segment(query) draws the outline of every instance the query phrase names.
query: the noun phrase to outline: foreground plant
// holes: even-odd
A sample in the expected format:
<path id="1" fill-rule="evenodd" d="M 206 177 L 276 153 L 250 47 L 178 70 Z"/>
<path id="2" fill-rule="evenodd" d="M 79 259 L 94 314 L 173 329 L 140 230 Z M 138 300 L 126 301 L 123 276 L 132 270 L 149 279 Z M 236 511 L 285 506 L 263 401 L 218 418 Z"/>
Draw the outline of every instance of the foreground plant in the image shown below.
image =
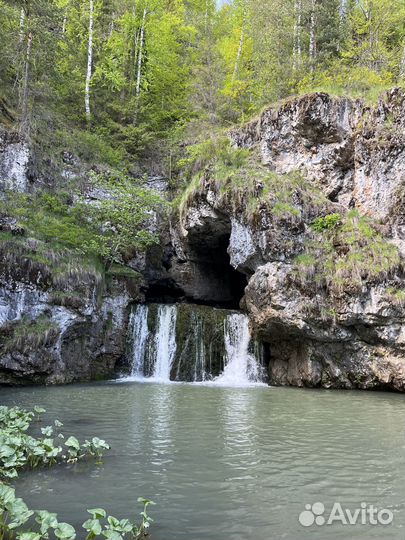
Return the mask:
<path id="1" fill-rule="evenodd" d="M 70 524 L 58 521 L 57 513 L 51 513 L 45 510 L 34 511 L 29 509 L 22 499 L 16 497 L 14 488 L 0 482 L 0 540 L 14 539 L 19 540 L 49 540 L 50 536 L 54 537 L 60 540 L 74 540 L 77 535 L 75 528 Z M 147 513 L 148 506 L 155 503 L 146 499 L 141 498 L 137 501 L 143 503 L 142 520 L 138 526 L 127 519 L 120 520 L 113 516 L 107 516 L 106 510 L 99 508 L 86 510 L 92 517 L 85 522 L 82 526 L 87 533 L 86 540 L 91 540 L 101 537 L 111 540 L 123 540 L 127 537 L 133 540 L 145 536 L 152 520 Z M 30 519 L 34 515 L 34 520 Z"/>
<path id="2" fill-rule="evenodd" d="M 87 456 L 95 458 L 100 462 L 104 452 L 111 447 L 103 440 L 95 437 L 90 441 L 86 441 L 81 445 L 75 437 L 70 437 L 64 442 L 64 434 L 57 431 L 64 425 L 56 419 L 53 426 L 45 426 L 40 429 L 42 437 L 35 437 L 27 433 L 35 417 L 39 420 L 45 410 L 37 407 L 33 412 L 16 407 L 9 408 L 4 406 L 0 406 L 0 478 L 10 479 L 16 478 L 20 469 L 28 467 L 32 468 L 45 465 L 52 465 L 60 461 L 74 462 Z"/>
<path id="3" fill-rule="evenodd" d="M 36 406 L 33 411 L 27 411 L 21 408 L 0 406 L 0 540 L 49 540 L 50 537 L 61 540 L 74 540 L 77 532 L 71 524 L 59 522 L 57 514 L 42 510 L 30 510 L 21 498 L 16 497 L 14 488 L 5 483 L 18 476 L 18 471 L 24 468 L 32 468 L 46 465 L 50 466 L 60 462 L 74 463 L 88 456 L 96 459 L 96 463 L 100 463 L 104 454 L 110 447 L 105 441 L 97 437 L 87 440 L 82 445 L 74 435 L 66 438 L 60 431 L 64 424 L 55 419 L 54 424 L 40 428 L 41 437 L 35 437 L 27 433 L 35 418 L 39 420 L 46 410 Z M 87 533 L 86 540 L 91 540 L 100 537 L 110 540 L 123 540 L 127 537 L 136 540 L 146 535 L 152 520 L 147 513 L 148 506 L 155 504 L 148 499 L 140 498 L 137 501 L 143 504 L 140 523 L 136 524 L 126 519 L 119 519 L 110 515 L 102 508 L 87 510 L 91 517 L 82 526 Z"/>

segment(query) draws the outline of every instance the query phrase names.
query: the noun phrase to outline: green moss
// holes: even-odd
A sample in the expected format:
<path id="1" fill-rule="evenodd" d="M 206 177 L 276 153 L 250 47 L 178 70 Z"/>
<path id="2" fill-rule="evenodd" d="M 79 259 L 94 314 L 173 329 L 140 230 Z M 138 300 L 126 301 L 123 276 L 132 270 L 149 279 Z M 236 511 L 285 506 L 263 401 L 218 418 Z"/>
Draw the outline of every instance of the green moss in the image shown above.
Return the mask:
<path id="1" fill-rule="evenodd" d="M 298 217 L 302 214 L 301 213 L 297 208 L 288 203 L 284 202 L 278 202 L 274 205 L 273 210 L 273 214 L 278 217 L 285 217 L 289 215 Z"/>
<path id="2" fill-rule="evenodd" d="M 305 253 L 296 257 L 295 262 L 298 266 L 305 267 L 303 268 L 315 267 L 317 261 L 316 256 L 310 253 Z"/>
<path id="3" fill-rule="evenodd" d="M 276 219 L 299 219 L 317 212 L 325 205 L 326 199 L 322 193 L 312 182 L 305 180 L 301 174 L 297 172 L 281 175 L 270 171 L 263 165 L 255 150 L 250 150 L 234 148 L 228 138 L 223 138 L 219 141 L 215 138 L 206 142 L 203 146 L 204 151 L 202 156 L 198 153 L 201 149 L 201 145 L 188 149 L 193 157 L 188 164 L 187 172 L 192 174 L 189 183 L 177 202 L 181 218 L 192 202 L 205 191 L 207 181 L 214 188 L 222 199 L 223 203 L 239 213 L 243 213 L 247 219 L 253 222 L 259 218 L 260 212 L 264 210 Z"/>
<path id="4" fill-rule="evenodd" d="M 110 276 L 121 277 L 122 277 L 139 280 L 142 278 L 141 274 L 135 270 L 127 266 L 115 264 L 114 264 L 107 270 L 106 274 Z"/>
<path id="5" fill-rule="evenodd" d="M 111 165 L 109 166 L 120 168 L 128 162 L 128 157 L 122 147 L 113 146 L 111 138 L 108 133 L 102 131 L 101 129 L 93 131 L 80 129 L 65 129 L 57 130 L 55 137 L 59 147 L 64 149 L 69 148 L 71 152 L 79 157 L 83 161 L 89 163 L 101 163 Z"/>
<path id="6" fill-rule="evenodd" d="M 315 283 L 326 288 L 333 293 L 340 293 L 346 290 L 360 289 L 365 282 L 382 281 L 388 277 L 401 263 L 400 255 L 397 247 L 390 243 L 380 235 L 371 219 L 362 215 L 356 210 L 352 210 L 342 221 L 340 225 L 324 229 L 320 228 L 320 234 L 317 238 L 307 242 L 305 253 L 296 258 L 295 262 L 297 274 L 302 282 L 306 284 Z"/>
<path id="7" fill-rule="evenodd" d="M 325 231 L 329 231 L 337 229 L 340 224 L 342 219 L 341 215 L 337 213 L 333 213 L 316 219 L 311 225 L 314 231 L 321 233 Z"/>
<path id="8" fill-rule="evenodd" d="M 0 232 L 0 248 L 1 264 L 4 273 L 12 278 L 21 274 L 26 278 L 30 279 L 46 289 L 54 289 L 56 294 L 63 289 L 69 296 L 76 289 L 83 298 L 83 293 L 88 294 L 90 289 L 102 286 L 104 281 L 104 272 L 102 264 L 96 257 L 84 256 L 80 257 L 75 253 L 68 250 L 55 247 L 44 241 L 12 235 Z"/>
<path id="9" fill-rule="evenodd" d="M 213 376 L 219 375 L 224 367 L 225 348 L 223 327 L 225 319 L 230 312 L 226 310 L 212 308 L 205 306 L 198 306 L 190 304 L 180 304 L 177 309 L 176 334 L 177 349 L 172 372 L 177 380 L 187 381 L 192 380 L 202 380 L 203 374 L 209 373 Z M 197 360 L 190 363 L 190 358 Z"/>
<path id="10" fill-rule="evenodd" d="M 54 343 L 59 333 L 59 327 L 50 318 L 45 315 L 41 315 L 38 319 L 32 320 L 25 318 L 13 325 L 9 329 L 9 335 L 3 339 L 2 348 L 5 353 L 16 351 L 26 353 L 34 349 L 37 349 Z"/>
<path id="11" fill-rule="evenodd" d="M 397 305 L 402 306 L 405 304 L 405 290 L 394 287 L 389 287 L 386 289 L 386 293 L 390 301 Z"/>

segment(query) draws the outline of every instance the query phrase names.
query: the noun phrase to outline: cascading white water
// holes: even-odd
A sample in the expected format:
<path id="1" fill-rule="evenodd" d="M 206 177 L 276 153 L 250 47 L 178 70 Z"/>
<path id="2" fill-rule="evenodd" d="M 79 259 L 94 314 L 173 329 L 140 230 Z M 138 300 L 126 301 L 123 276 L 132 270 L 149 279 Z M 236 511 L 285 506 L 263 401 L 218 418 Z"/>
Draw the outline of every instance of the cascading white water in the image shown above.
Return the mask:
<path id="1" fill-rule="evenodd" d="M 129 356 L 131 368 L 130 379 L 160 382 L 181 381 L 227 386 L 247 386 L 263 382 L 263 370 L 261 358 L 261 346 L 251 339 L 248 317 L 244 314 L 196 306 L 151 304 L 134 306 L 130 318 L 129 344 L 130 342 Z M 224 371 L 218 376 L 224 364 Z"/>
<path id="2" fill-rule="evenodd" d="M 148 325 L 149 307 L 146 305 L 139 304 L 131 312 L 129 324 L 130 332 L 129 337 L 131 345 L 130 359 L 131 361 L 131 373 L 127 380 L 146 380 L 162 382 L 169 382 L 171 369 L 176 351 L 176 330 L 177 308 L 173 305 L 160 305 L 157 310 L 156 317 L 156 325 L 154 329 L 150 329 Z"/>
<path id="3" fill-rule="evenodd" d="M 148 323 L 147 325 L 148 317 L 148 306 L 139 304 L 131 313 L 130 322 L 130 327 L 132 330 L 132 365 L 131 376 L 135 378 L 142 378 L 144 375 L 144 364 L 147 346 L 147 342 L 149 334 Z"/>
<path id="4" fill-rule="evenodd" d="M 158 316 L 157 331 L 155 337 L 154 351 L 155 361 L 153 375 L 153 379 L 159 381 L 166 382 L 170 381 L 170 373 L 176 351 L 176 331 L 177 309 L 176 305 L 160 305 L 158 311 Z"/>
<path id="5" fill-rule="evenodd" d="M 251 343 L 251 336 L 249 328 L 249 320 L 246 315 L 234 313 L 228 316 L 224 322 L 225 347 L 226 351 L 225 366 L 223 373 L 214 380 L 215 384 L 227 386 L 244 386 L 261 382 L 261 367 L 254 354 L 249 351 L 249 347 Z"/>
<path id="6" fill-rule="evenodd" d="M 194 323 L 194 335 L 196 355 L 194 369 L 194 381 L 200 380 L 204 382 L 208 379 L 209 375 L 207 374 L 206 367 L 206 349 L 204 341 L 204 336 L 201 319 L 195 316 Z"/>

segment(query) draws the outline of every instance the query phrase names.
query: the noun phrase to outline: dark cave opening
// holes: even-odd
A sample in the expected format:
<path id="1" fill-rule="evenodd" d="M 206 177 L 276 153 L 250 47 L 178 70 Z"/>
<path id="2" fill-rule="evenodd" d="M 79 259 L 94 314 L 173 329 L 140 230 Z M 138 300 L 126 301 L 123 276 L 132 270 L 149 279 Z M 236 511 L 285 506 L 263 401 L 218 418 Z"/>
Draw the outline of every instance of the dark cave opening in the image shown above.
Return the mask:
<path id="1" fill-rule="evenodd" d="M 220 216 L 216 219 L 208 218 L 199 226 L 192 229 L 188 233 L 184 251 L 184 257 L 180 258 L 171 252 L 162 259 L 162 265 L 165 269 L 165 276 L 160 275 L 158 279 L 151 279 L 146 294 L 146 300 L 150 302 L 161 302 L 165 303 L 186 302 L 229 309 L 239 309 L 249 277 L 232 267 L 228 249 L 230 244 L 231 230 L 231 222 L 227 216 Z M 172 245 L 169 249 L 173 250 Z"/>
<path id="2" fill-rule="evenodd" d="M 171 280 L 162 280 L 156 283 L 150 283 L 147 290 L 145 294 L 146 301 L 152 303 L 159 303 L 170 304 L 179 302 L 184 301 L 184 291 L 180 288 Z"/>
<path id="3" fill-rule="evenodd" d="M 228 250 L 230 234 L 226 234 L 215 239 L 215 242 L 210 247 L 206 258 L 203 252 L 199 252 L 202 257 L 200 263 L 202 270 L 204 267 L 204 261 L 209 258 L 209 267 L 208 271 L 214 292 L 213 297 L 215 296 L 217 304 L 221 307 L 232 309 L 239 309 L 241 299 L 243 298 L 245 289 L 248 282 L 248 277 L 244 274 L 236 270 L 231 264 Z"/>

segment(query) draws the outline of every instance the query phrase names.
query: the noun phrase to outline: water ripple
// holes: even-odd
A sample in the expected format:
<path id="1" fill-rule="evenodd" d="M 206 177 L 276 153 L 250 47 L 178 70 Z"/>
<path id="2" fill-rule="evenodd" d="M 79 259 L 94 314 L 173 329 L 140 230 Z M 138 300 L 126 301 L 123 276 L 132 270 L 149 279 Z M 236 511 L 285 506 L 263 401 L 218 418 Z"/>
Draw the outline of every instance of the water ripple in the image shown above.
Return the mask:
<path id="1" fill-rule="evenodd" d="M 69 466 L 61 466 L 22 475 L 17 490 L 36 508 L 45 507 L 58 512 L 61 518 L 78 526 L 85 520 L 85 508 L 101 506 L 120 517 L 136 515 L 135 502 L 139 494 L 153 499 L 159 504 L 152 509 L 156 522 L 153 528 L 153 540 L 278 540 L 403 539 L 405 487 L 403 483 L 405 468 L 404 444 L 405 432 L 405 414 L 403 396 L 382 393 L 336 392 L 266 388 L 227 388 L 198 385 L 168 385 L 129 383 L 113 383 L 52 388 L 0 389 L 3 404 L 19 403 L 31 408 L 37 404 L 47 407 L 49 418 L 58 417 L 65 425 L 65 432 L 75 433 L 81 440 L 94 435 L 107 439 L 113 447 L 101 466 L 85 463 Z M 391 509 L 395 513 L 394 525 L 383 530 L 377 527 L 322 527 L 306 529 L 299 525 L 298 516 L 305 504 L 322 500 L 327 507 L 339 500 L 344 506 L 356 508 L 362 501 Z"/>

